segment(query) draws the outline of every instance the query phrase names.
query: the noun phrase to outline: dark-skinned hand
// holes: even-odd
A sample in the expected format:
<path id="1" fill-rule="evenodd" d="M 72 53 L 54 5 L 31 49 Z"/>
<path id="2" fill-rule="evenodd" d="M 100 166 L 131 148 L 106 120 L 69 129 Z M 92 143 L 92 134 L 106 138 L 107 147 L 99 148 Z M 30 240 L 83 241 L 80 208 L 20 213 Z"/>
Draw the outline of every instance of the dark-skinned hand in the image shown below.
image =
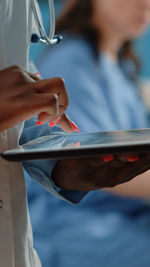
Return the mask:
<path id="1" fill-rule="evenodd" d="M 115 156 L 111 162 L 104 162 L 103 157 L 87 158 L 68 159 L 58 161 L 58 162 L 53 172 L 52 178 L 55 184 L 60 187 L 69 190 L 76 190 L 87 191 L 94 190 L 107 187 L 113 187 L 119 184 L 129 181 L 138 175 L 146 171 L 150 168 L 150 154 L 142 154 L 138 156 L 138 160 L 134 162 L 129 162 L 126 157 L 121 157 Z"/>
<path id="2" fill-rule="evenodd" d="M 34 116 L 38 114 L 38 120 L 43 123 L 56 120 L 59 116 L 60 120 L 59 123 L 62 129 L 68 132 L 73 132 L 74 129 L 69 118 L 64 113 L 67 107 L 69 102 L 67 93 L 65 88 L 64 81 L 60 78 L 54 78 L 45 80 L 41 80 L 40 78 L 33 74 L 17 66 L 12 66 L 7 68 L 0 71 L 0 132 L 7 129 L 22 121 L 27 120 Z"/>

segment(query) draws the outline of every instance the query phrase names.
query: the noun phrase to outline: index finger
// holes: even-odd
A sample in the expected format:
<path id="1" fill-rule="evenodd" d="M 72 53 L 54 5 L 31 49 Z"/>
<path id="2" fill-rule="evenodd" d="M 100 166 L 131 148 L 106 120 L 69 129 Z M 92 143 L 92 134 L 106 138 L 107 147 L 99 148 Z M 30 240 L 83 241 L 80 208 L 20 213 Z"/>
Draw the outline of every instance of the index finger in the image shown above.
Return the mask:
<path id="1" fill-rule="evenodd" d="M 70 133 L 75 131 L 75 127 L 74 129 L 73 123 L 68 116 L 64 113 L 58 123 L 61 128 L 66 132 L 70 132 Z"/>

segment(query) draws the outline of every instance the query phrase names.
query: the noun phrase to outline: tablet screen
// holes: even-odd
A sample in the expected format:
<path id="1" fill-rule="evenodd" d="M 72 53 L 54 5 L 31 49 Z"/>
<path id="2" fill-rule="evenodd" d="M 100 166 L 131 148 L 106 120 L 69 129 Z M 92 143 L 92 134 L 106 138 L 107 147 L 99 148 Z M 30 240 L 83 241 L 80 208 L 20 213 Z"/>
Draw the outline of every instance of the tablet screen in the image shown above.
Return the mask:
<path id="1" fill-rule="evenodd" d="M 10 160 L 26 160 L 50 158 L 58 158 L 79 156 L 98 155 L 99 153 L 104 154 L 112 153 L 121 154 L 119 153 L 143 152 L 150 151 L 150 129 L 139 129 L 141 130 L 117 131 L 107 132 L 85 133 L 72 133 L 74 134 L 59 133 L 54 135 L 44 136 L 34 140 L 17 148 L 2 153 L 2 156 Z"/>

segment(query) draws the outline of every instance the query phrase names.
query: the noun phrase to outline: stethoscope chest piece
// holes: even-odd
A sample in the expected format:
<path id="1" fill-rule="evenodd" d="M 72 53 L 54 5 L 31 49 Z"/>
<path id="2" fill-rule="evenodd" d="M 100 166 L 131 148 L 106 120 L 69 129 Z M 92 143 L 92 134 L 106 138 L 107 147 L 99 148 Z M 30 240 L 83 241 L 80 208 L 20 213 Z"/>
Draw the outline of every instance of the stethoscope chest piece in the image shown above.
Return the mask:
<path id="1" fill-rule="evenodd" d="M 37 24 L 37 28 L 39 32 L 39 36 L 37 33 L 33 33 L 31 36 L 31 42 L 34 43 L 40 43 L 50 45 L 56 44 L 61 42 L 62 38 L 62 36 L 60 35 L 55 35 L 55 14 L 53 0 L 49 0 L 50 14 L 50 29 L 49 36 L 47 36 L 46 32 L 39 18 L 39 17 L 36 6 L 35 1 L 36 0 L 29 0 L 31 1 L 31 5 L 35 20 L 36 24 Z"/>
<path id="2" fill-rule="evenodd" d="M 48 44 L 46 45 L 52 44 L 50 45 L 55 44 L 57 44 L 61 42 L 63 38 L 61 35 L 55 35 L 53 39 L 48 42 L 44 39 L 39 37 L 38 34 L 34 33 L 31 35 L 31 42 L 35 44 L 37 43 Z"/>

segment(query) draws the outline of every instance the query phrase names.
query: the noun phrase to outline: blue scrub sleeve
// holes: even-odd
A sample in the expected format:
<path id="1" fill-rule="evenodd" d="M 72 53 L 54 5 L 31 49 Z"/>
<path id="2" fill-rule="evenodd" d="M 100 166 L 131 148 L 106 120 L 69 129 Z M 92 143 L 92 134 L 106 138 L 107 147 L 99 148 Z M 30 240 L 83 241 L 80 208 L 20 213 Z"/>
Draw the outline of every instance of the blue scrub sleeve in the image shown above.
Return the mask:
<path id="1" fill-rule="evenodd" d="M 52 160 L 47 160 L 29 161 L 23 162 L 23 168 L 27 171 L 29 175 L 45 188 L 48 191 L 54 195 L 54 196 L 69 202 L 76 203 L 80 202 L 82 199 L 87 193 L 88 192 L 73 191 L 65 190 L 55 186 L 51 178 L 52 172 L 58 160 L 54 160 L 50 159 Z M 42 136 L 47 135 L 60 133 L 62 131 L 59 126 L 55 126 L 54 128 L 50 128 L 46 123 L 43 125 L 36 127 L 36 122 L 37 118 L 35 117 L 30 120 L 26 121 L 25 124 L 23 132 L 20 139 L 20 145 L 35 139 Z"/>

